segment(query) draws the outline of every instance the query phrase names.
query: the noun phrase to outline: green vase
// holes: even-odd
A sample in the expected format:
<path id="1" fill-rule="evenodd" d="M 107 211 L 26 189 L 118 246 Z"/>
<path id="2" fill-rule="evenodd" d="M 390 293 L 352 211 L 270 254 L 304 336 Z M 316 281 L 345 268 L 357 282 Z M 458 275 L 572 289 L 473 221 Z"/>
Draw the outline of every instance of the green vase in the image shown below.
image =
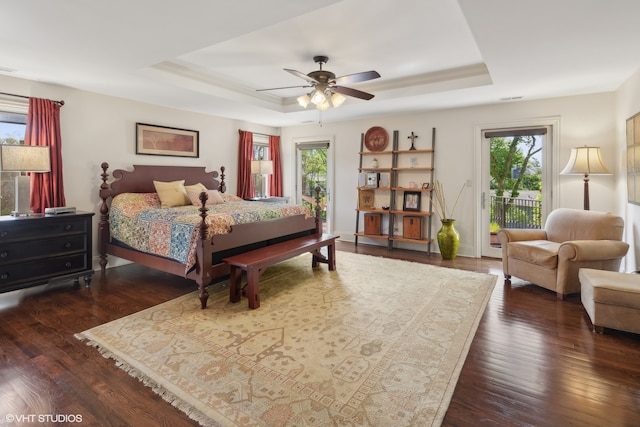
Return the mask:
<path id="1" fill-rule="evenodd" d="M 440 252 L 443 259 L 447 260 L 451 260 L 455 259 L 459 247 L 460 239 L 459 234 L 454 226 L 456 220 L 450 219 L 441 219 L 442 226 L 437 235 L 437 239 Z"/>

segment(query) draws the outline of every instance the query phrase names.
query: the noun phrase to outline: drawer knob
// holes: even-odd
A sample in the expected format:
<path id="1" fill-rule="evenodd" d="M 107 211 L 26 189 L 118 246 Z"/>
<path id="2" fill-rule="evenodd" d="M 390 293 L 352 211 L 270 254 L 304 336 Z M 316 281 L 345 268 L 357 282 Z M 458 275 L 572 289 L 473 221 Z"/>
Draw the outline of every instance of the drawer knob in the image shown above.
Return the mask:
<path id="1" fill-rule="evenodd" d="M 65 263 L 65 267 L 68 268 L 70 268 L 72 265 L 73 264 L 69 261 Z"/>
<path id="2" fill-rule="evenodd" d="M 0 275 L 0 279 L 3 279 L 4 280 L 8 278 L 9 276 L 9 274 L 7 273 L 1 273 Z"/>
<path id="3" fill-rule="evenodd" d="M 67 231 L 68 231 L 72 229 L 72 225 L 71 224 L 67 224 L 64 226 L 64 230 Z"/>
<path id="4" fill-rule="evenodd" d="M 9 232 L 5 230 L 4 230 L 0 232 L 0 237 L 4 237 L 8 236 Z"/>
<path id="5" fill-rule="evenodd" d="M 72 247 L 72 243 L 70 242 L 66 242 L 64 246 L 67 250 L 68 249 Z"/>
<path id="6" fill-rule="evenodd" d="M 9 253 L 6 251 L 2 251 L 0 254 L 0 258 L 4 258 L 8 257 Z"/>

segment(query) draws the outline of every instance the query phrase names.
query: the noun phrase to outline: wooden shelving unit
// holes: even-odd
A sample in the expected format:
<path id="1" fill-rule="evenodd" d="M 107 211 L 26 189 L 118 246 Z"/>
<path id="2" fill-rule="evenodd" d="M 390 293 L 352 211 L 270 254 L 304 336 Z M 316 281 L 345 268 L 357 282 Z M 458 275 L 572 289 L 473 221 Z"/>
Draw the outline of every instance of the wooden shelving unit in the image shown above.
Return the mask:
<path id="1" fill-rule="evenodd" d="M 381 174 L 388 174 L 388 185 L 373 187 L 364 184 L 357 187 L 359 204 L 356 210 L 356 221 L 355 242 L 357 246 L 359 238 L 386 240 L 389 251 L 394 248 L 394 242 L 410 243 L 427 245 L 427 252 L 431 253 L 432 235 L 432 204 L 430 196 L 434 181 L 435 147 L 435 128 L 433 128 L 431 145 L 430 149 L 400 149 L 399 131 L 393 131 L 392 150 L 380 151 L 365 151 L 364 134 L 361 135 L 359 169 L 359 182 L 363 181 L 363 174 L 377 173 L 379 183 Z M 415 192 L 421 194 L 419 210 L 403 210 L 403 202 L 406 192 Z M 381 229 L 379 234 L 366 231 L 367 220 L 372 220 L 367 214 L 380 215 L 372 221 L 377 227 L 378 221 Z M 366 195 L 373 198 L 371 206 L 363 206 L 361 202 L 364 191 L 371 192 Z M 383 166 L 367 167 L 364 163 L 374 158 L 382 160 Z M 413 225 L 411 237 L 407 237 L 407 231 L 403 228 L 406 220 Z M 361 227 L 361 220 L 365 220 L 365 228 Z M 417 231 L 413 221 L 418 221 Z M 389 209 L 381 209 L 384 204 Z"/>

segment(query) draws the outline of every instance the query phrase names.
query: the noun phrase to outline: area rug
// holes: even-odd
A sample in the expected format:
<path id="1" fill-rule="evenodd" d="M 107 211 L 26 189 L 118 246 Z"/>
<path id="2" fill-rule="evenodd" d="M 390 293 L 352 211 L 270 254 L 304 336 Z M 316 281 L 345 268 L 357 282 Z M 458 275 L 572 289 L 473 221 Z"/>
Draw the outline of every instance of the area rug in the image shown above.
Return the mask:
<path id="1" fill-rule="evenodd" d="M 236 304 L 229 303 L 228 283 L 211 287 L 208 308 L 202 311 L 196 292 L 80 333 L 77 337 L 98 348 L 104 356 L 115 359 L 116 363 L 201 424 L 215 426 L 438 426 L 444 417 L 469 347 L 496 281 L 496 276 L 344 252 L 337 252 L 337 271 L 330 272 L 324 265 L 312 270 L 310 254 L 304 255 L 269 268 L 263 275 L 260 284 L 261 307 L 249 311 L 246 299 Z"/>

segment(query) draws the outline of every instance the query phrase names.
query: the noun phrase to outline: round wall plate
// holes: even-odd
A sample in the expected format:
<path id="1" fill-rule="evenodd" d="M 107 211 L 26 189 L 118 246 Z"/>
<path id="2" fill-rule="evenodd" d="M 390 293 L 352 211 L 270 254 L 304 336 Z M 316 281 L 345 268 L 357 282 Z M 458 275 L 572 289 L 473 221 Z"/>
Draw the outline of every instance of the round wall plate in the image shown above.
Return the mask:
<path id="1" fill-rule="evenodd" d="M 364 141 L 365 147 L 371 151 L 383 151 L 387 147 L 388 143 L 388 134 L 386 130 L 381 127 L 376 126 L 371 128 L 365 133 L 365 137 Z"/>

